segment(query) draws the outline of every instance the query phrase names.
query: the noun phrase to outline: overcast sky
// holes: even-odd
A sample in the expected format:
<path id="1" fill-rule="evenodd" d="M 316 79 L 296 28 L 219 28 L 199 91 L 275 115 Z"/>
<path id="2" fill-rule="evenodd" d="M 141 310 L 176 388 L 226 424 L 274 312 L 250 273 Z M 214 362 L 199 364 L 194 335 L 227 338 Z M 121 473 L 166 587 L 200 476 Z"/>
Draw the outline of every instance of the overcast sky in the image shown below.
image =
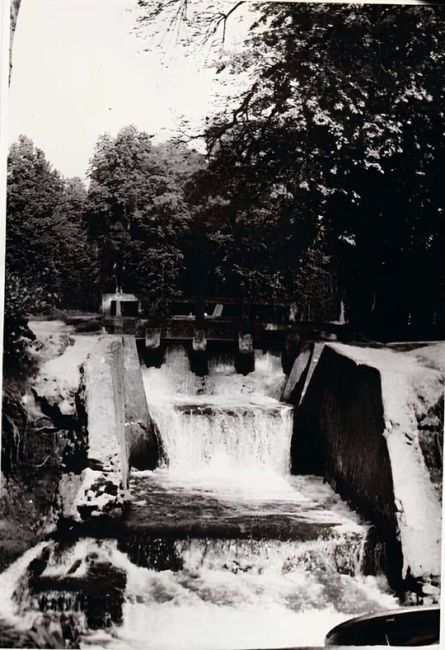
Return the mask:
<path id="1" fill-rule="evenodd" d="M 215 67 L 206 67 L 204 56 L 186 56 L 183 48 L 175 44 L 172 38 L 166 40 L 167 53 L 160 56 L 160 50 L 144 53 L 147 43 L 135 34 L 137 0 L 22 0 L 14 41 L 13 64 L 9 103 L 9 143 L 15 141 L 19 134 L 25 134 L 44 150 L 50 162 L 66 176 L 84 176 L 98 135 L 105 132 L 115 133 L 123 126 L 131 124 L 156 135 L 157 140 L 164 140 L 174 134 L 183 114 L 197 126 L 213 107 L 212 98 L 217 91 Z M 231 30 L 231 38 L 239 41 L 246 28 L 234 21 Z"/>

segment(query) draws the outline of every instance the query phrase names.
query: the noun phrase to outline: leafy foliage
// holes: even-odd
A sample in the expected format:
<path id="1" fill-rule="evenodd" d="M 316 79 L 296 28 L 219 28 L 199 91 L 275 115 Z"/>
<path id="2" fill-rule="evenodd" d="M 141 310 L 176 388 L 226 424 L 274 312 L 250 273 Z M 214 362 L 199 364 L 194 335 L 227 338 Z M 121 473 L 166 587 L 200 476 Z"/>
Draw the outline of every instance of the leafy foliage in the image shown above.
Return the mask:
<path id="1" fill-rule="evenodd" d="M 64 180 L 58 204 L 54 212 L 53 235 L 52 242 L 55 261 L 52 287 L 56 290 L 59 304 L 67 309 L 79 309 L 95 311 L 100 299 L 100 290 L 95 247 L 89 239 L 85 223 L 85 216 L 87 192 L 83 182 L 78 178 Z"/>
<path id="2" fill-rule="evenodd" d="M 7 191 L 7 236 L 6 257 L 7 269 L 21 274 L 24 279 L 29 278 L 41 286 L 51 286 L 52 256 L 51 239 L 54 213 L 64 185 L 59 174 L 52 170 L 42 151 L 36 148 L 28 138 L 20 135 L 19 142 L 11 146 L 8 162 Z"/>
<path id="3" fill-rule="evenodd" d="M 39 287 L 48 293 L 49 304 L 68 307 L 85 305 L 91 297 L 91 279 L 94 263 L 94 257 L 88 241 L 82 219 L 86 197 L 86 191 L 80 179 L 64 180 L 57 171 L 52 169 L 43 152 L 34 146 L 31 140 L 21 135 L 18 142 L 11 147 L 8 162 L 7 211 L 7 240 L 6 255 L 7 271 L 20 277 L 26 286 Z"/>
<path id="4" fill-rule="evenodd" d="M 349 314 L 361 327 L 388 332 L 388 318 L 397 330 L 408 323 L 431 323 L 437 318 L 439 291 L 443 291 L 444 189 L 440 174 L 444 164 L 444 55 L 445 19 L 443 7 L 396 7 L 377 5 L 360 6 L 288 3 L 268 3 L 261 6 L 259 19 L 251 28 L 246 50 L 227 62 L 225 74 L 245 74 L 251 80 L 241 95 L 234 98 L 231 107 L 215 116 L 205 132 L 210 158 L 209 167 L 201 179 L 206 202 L 214 206 L 221 226 L 216 239 L 232 272 L 238 268 L 239 283 L 257 273 L 256 290 L 260 290 L 259 268 L 268 274 L 267 287 L 283 285 L 291 293 L 304 283 L 304 254 L 313 247 L 329 252 L 348 298 Z M 237 268 L 230 254 L 244 259 Z"/>
<path id="5" fill-rule="evenodd" d="M 5 283 L 5 296 L 3 330 L 4 341 L 3 352 L 4 371 L 10 374 L 19 374 L 29 361 L 27 354 L 27 346 L 36 338 L 28 326 L 28 314 L 45 309 L 48 305 L 46 294 L 40 286 L 26 286 L 20 276 L 7 272 Z"/>
<path id="6" fill-rule="evenodd" d="M 433 324 L 445 321 L 444 222 L 445 106 L 445 11 L 441 6 L 339 5 L 271 2 L 254 4 L 252 23 L 243 51 L 220 54 L 216 69 L 228 86 L 234 79 L 236 91 L 223 110 L 208 117 L 203 137 L 207 146 L 207 160 L 187 146 L 172 141 L 155 146 L 151 136 L 129 125 L 115 136 L 101 136 L 90 164 L 88 192 L 79 179 L 63 179 L 28 138 L 22 136 L 11 148 L 8 163 L 7 271 L 5 337 L 8 360 L 19 359 L 30 338 L 25 315 L 52 306 L 94 309 L 101 291 L 126 290 L 144 298 L 147 315 L 163 315 L 166 301 L 180 293 L 226 295 L 243 300 L 296 303 L 300 318 L 334 318 L 339 290 L 346 300 L 348 315 L 360 329 L 374 336 L 403 336 L 408 324 L 429 336 Z M 185 40 L 220 46 L 233 15 L 245 4 L 178 0 L 138 1 L 141 25 L 167 15 L 172 31 L 185 24 L 190 30 Z"/>
<path id="7" fill-rule="evenodd" d="M 130 126 L 122 129 L 114 139 L 106 135 L 100 138 L 91 163 L 87 210 L 89 233 L 98 246 L 101 285 L 104 290 L 123 290 L 137 293 L 143 297 L 150 313 L 159 312 L 167 299 L 178 291 L 178 278 L 183 266 L 183 256 L 179 243 L 189 226 L 189 216 L 183 194 L 183 178 L 188 172 L 189 165 L 196 165 L 196 156 L 186 151 L 176 150 L 166 144 L 157 148 L 152 145 L 150 136 Z"/>
<path id="8" fill-rule="evenodd" d="M 79 179 L 64 180 L 57 171 L 52 169 L 43 152 L 35 146 L 29 138 L 21 136 L 18 142 L 11 146 L 8 161 L 7 192 L 7 227 L 4 338 L 5 369 L 17 369 L 20 359 L 26 364 L 26 346 L 33 337 L 27 326 L 28 314 L 41 313 L 55 307 L 90 309 L 96 306 L 98 296 L 94 281 L 94 257 L 83 222 L 83 215 L 86 191 Z"/>

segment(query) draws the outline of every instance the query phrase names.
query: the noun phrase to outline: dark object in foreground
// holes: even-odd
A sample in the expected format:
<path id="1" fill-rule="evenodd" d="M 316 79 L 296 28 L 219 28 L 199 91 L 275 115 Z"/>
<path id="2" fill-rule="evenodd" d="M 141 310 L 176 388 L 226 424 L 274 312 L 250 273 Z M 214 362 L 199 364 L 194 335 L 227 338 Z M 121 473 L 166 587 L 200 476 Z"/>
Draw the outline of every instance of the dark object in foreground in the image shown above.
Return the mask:
<path id="1" fill-rule="evenodd" d="M 345 622 L 332 629 L 327 635 L 325 641 L 325 646 L 364 645 L 417 646 L 439 643 L 440 629 L 440 607 L 411 607 L 378 614 L 358 617 Z"/>

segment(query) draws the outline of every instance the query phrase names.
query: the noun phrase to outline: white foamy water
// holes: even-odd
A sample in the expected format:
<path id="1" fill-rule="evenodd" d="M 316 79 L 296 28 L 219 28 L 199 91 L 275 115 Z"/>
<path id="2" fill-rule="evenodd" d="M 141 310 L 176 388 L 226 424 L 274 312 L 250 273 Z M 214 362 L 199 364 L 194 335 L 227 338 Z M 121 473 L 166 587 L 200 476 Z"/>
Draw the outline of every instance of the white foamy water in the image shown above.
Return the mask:
<path id="1" fill-rule="evenodd" d="M 212 404 L 236 405 L 251 404 L 261 405 L 278 404 L 282 386 L 285 380 L 285 375 L 282 370 L 280 357 L 274 354 L 255 351 L 255 370 L 245 376 L 236 373 L 233 357 L 221 355 L 209 358 L 209 375 L 201 378 L 191 372 L 187 352 L 181 345 L 166 349 L 165 362 L 161 368 L 143 368 L 144 382 L 149 403 L 181 403 L 192 398 L 195 403 L 211 401 Z"/>
<path id="2" fill-rule="evenodd" d="M 319 477 L 290 476 L 290 449 L 293 413 L 290 407 L 279 402 L 284 376 L 278 356 L 256 353 L 255 371 L 245 377 L 235 373 L 233 360 L 225 358 L 210 359 L 208 377 L 193 376 L 185 350 L 178 348 L 168 351 L 163 367 L 142 370 L 150 413 L 159 427 L 167 459 L 166 466 L 152 472 L 133 472 L 131 488 L 135 521 L 146 519 L 157 526 L 167 519 L 170 527 L 199 530 L 202 536 L 229 526 L 234 535 L 256 534 L 257 539 L 176 539 L 172 553 L 181 559 L 182 569 L 158 571 L 133 566 L 128 575 L 124 622 L 109 647 L 239 649 L 323 645 L 325 635 L 335 625 L 353 616 L 398 606 L 395 598 L 387 591 L 386 581 L 360 575 L 366 527 Z M 274 531 L 281 534 L 284 529 L 290 537 L 296 536 L 295 541 L 273 539 Z M 143 637 L 143 628 L 151 630 L 148 638 Z"/>
<path id="3" fill-rule="evenodd" d="M 209 360 L 209 376 L 200 378 L 191 373 L 185 349 L 178 348 L 169 351 L 164 366 L 142 370 L 150 413 L 159 429 L 167 459 L 163 466 L 154 471 L 132 472 L 130 478 L 131 499 L 124 516 L 127 533 L 120 541 L 84 539 L 70 545 L 52 545 L 41 576 L 52 581 L 61 578 L 88 580 L 95 565 L 102 566 L 104 594 L 107 590 L 107 565 L 125 571 L 126 583 L 122 598 L 123 620 L 98 631 L 85 631 L 87 615 L 78 610 L 85 606 L 75 592 L 47 592 L 46 608 L 74 612 L 84 648 L 140 650 L 238 650 L 322 645 L 329 629 L 353 616 L 397 608 L 397 601 L 388 589 L 385 580 L 360 575 L 367 527 L 320 477 L 291 476 L 289 466 L 293 408 L 278 402 L 284 378 L 279 357 L 265 353 L 256 354 L 255 371 L 246 377 L 236 374 L 232 359 L 221 357 Z M 39 556 L 42 546 L 38 546 L 0 576 L 8 600 L 2 611 L 17 618 L 25 611 L 27 624 L 37 615 L 42 600 L 22 589 L 20 598 L 15 587 L 21 584 L 30 560 Z"/>
<path id="4" fill-rule="evenodd" d="M 176 540 L 172 545 L 172 554 L 180 560 L 181 566 L 160 571 L 137 566 L 118 547 L 118 541 L 84 539 L 65 549 L 58 549 L 56 544 L 50 544 L 50 557 L 42 576 L 85 576 L 85 559 L 94 556 L 96 561 L 108 563 L 125 572 L 127 578 L 123 609 L 123 624 L 110 629 L 84 633 L 81 648 L 119 648 L 157 650 L 196 649 L 218 650 L 322 645 L 326 633 L 334 626 L 352 616 L 396 607 L 395 597 L 382 591 L 382 586 L 376 578 L 346 574 L 357 570 L 360 562 L 360 540 L 350 539 L 351 548 L 343 550 L 330 540 L 311 540 L 304 543 L 252 540 Z M 26 611 L 15 602 L 13 593 L 23 577 L 30 560 L 39 556 L 46 544 L 40 544 L 24 555 L 3 574 L 0 581 L 2 592 L 2 615 L 8 614 L 17 626 L 27 629 L 38 614 L 38 601 L 30 600 Z M 76 614 L 82 627 L 86 624 L 80 611 Z M 68 592 L 64 597 L 67 605 L 71 605 L 72 599 Z M 347 566 L 352 557 L 353 565 Z"/>
<path id="5" fill-rule="evenodd" d="M 184 561 L 183 569 L 156 571 L 131 564 L 126 555 L 112 548 L 112 562 L 127 572 L 126 602 L 124 606 L 124 623 L 106 638 L 106 647 L 143 649 L 203 648 L 210 650 L 322 645 L 326 633 L 335 625 L 358 613 L 395 607 L 395 599 L 389 595 L 383 595 L 376 579 L 342 575 L 323 569 L 307 572 L 303 548 L 296 552 L 295 545 L 275 542 L 239 543 L 217 540 L 207 541 L 194 540 L 175 543 L 175 550 Z M 85 638 L 85 647 L 96 647 L 93 636 Z"/>
<path id="6" fill-rule="evenodd" d="M 41 542 L 34 547 L 28 550 L 7 568 L 4 572 L 0 574 L 0 592 L 1 602 L 0 615 L 7 620 L 13 621 L 16 626 L 20 628 L 26 629 L 27 622 L 22 615 L 19 610 L 16 597 L 16 593 L 25 577 L 27 569 L 31 561 L 38 557 L 47 544 Z"/>
<path id="7" fill-rule="evenodd" d="M 290 437 L 292 430 L 292 409 L 285 407 L 278 408 L 270 412 L 269 408 L 253 407 L 244 408 L 237 406 L 232 408 L 212 405 L 211 412 L 194 409 L 193 413 L 180 411 L 173 405 L 151 406 L 151 413 L 160 429 L 169 467 L 172 472 L 194 473 L 199 472 L 209 472 L 215 476 L 227 475 L 235 470 L 239 473 L 250 472 L 255 469 L 270 469 L 281 475 L 289 473 L 290 453 Z"/>
<path id="8" fill-rule="evenodd" d="M 211 477 L 216 481 L 222 477 L 248 477 L 258 483 L 265 474 L 289 475 L 290 453 L 290 443 L 292 430 L 292 408 L 278 401 L 284 377 L 279 357 L 266 353 L 257 353 L 255 371 L 245 377 L 235 372 L 233 360 L 222 357 L 209 360 L 209 376 L 199 378 L 191 372 L 185 349 L 178 347 L 167 352 L 166 363 L 159 369 L 152 368 L 143 370 L 144 382 L 150 411 L 160 430 L 170 473 L 177 476 Z"/>
<path id="9" fill-rule="evenodd" d="M 232 470 L 224 475 L 214 475 L 210 466 L 207 471 L 186 473 L 165 468 L 160 468 L 154 471 L 133 472 L 130 478 L 131 508 L 152 521 L 194 519 L 200 520 L 217 519 L 266 520 L 273 517 L 299 524 L 306 522 L 318 524 L 335 525 L 345 531 L 358 532 L 364 537 L 366 533 L 366 527 L 360 519 L 320 477 L 310 476 L 282 476 L 270 470 L 255 468 L 249 471 Z"/>

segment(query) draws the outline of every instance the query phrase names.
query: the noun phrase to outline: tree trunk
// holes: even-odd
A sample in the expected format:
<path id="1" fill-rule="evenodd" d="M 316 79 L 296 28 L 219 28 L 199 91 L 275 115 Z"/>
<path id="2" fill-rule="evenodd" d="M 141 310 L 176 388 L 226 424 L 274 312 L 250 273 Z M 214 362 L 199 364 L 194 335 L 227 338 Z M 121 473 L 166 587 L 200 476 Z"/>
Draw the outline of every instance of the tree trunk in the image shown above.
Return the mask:
<path id="1" fill-rule="evenodd" d="M 9 82 L 10 82 L 12 67 L 12 57 L 13 39 L 20 7 L 21 0 L 11 0 L 10 11 L 10 35 L 9 58 Z"/>

